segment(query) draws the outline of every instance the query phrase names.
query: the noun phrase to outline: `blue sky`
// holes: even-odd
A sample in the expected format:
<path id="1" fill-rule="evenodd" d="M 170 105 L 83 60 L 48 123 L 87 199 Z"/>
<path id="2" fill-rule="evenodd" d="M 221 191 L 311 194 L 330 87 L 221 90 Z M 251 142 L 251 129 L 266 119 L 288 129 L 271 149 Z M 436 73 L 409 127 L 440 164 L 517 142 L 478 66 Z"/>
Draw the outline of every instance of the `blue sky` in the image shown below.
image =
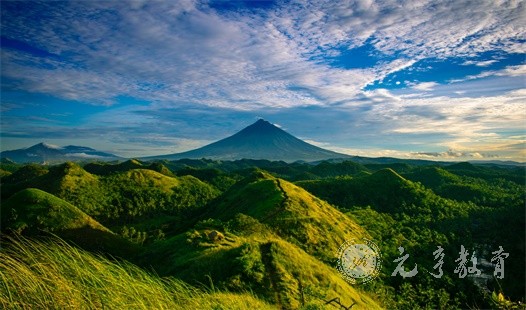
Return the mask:
<path id="1" fill-rule="evenodd" d="M 164 154 L 186 151 L 228 136 L 261 118 L 268 120 L 306 141 L 338 152 L 371 157 L 386 156 L 443 160 L 507 160 L 526 161 L 526 5 L 524 1 L 372 1 L 139 1 L 84 1 L 62 2 L 1 1 L 1 150 L 27 147 L 42 141 L 60 145 L 82 145 L 128 157 Z"/>

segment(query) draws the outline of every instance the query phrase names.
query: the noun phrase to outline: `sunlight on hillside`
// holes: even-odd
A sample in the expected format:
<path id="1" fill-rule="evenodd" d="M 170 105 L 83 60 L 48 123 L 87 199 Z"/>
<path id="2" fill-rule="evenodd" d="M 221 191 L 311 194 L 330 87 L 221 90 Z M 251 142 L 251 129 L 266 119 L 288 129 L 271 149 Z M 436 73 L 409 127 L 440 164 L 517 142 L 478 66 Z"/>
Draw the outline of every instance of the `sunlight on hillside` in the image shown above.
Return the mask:
<path id="1" fill-rule="evenodd" d="M 0 270 L 2 278 L 0 289 L 0 304 L 2 309 L 67 309 L 103 308 L 120 309 L 271 309 L 276 309 L 247 293 L 243 294 L 199 290 L 173 278 L 162 278 L 152 275 L 129 263 L 112 261 L 72 247 L 64 242 L 56 239 L 40 242 L 23 239 L 3 240 L 3 247 L 0 252 Z"/>

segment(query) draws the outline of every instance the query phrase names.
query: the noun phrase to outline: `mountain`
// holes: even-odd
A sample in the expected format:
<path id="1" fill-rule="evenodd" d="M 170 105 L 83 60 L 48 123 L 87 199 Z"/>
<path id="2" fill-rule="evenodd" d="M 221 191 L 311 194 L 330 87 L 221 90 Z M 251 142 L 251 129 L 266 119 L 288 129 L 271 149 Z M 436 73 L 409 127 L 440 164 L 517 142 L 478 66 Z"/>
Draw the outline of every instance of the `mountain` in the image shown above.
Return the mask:
<path id="1" fill-rule="evenodd" d="M 288 162 L 292 162 L 301 160 L 306 161 L 312 161 L 336 158 L 348 158 L 349 156 L 320 148 L 305 142 L 264 120 L 260 120 L 231 136 L 200 148 L 186 152 L 173 154 L 149 157 L 145 159 L 165 159 L 172 160 L 186 158 L 193 159 L 204 158 L 224 160 L 249 159 L 257 159 L 280 160 Z"/>
<path id="2" fill-rule="evenodd" d="M 25 149 L 20 149 L 0 152 L 0 158 L 7 158 L 14 162 L 21 163 L 52 163 L 70 161 L 88 161 L 92 160 L 103 161 L 108 161 L 120 159 L 120 157 L 109 153 L 101 152 L 91 148 L 82 146 L 73 146 L 73 145 L 62 147 L 45 143 L 40 143 Z"/>

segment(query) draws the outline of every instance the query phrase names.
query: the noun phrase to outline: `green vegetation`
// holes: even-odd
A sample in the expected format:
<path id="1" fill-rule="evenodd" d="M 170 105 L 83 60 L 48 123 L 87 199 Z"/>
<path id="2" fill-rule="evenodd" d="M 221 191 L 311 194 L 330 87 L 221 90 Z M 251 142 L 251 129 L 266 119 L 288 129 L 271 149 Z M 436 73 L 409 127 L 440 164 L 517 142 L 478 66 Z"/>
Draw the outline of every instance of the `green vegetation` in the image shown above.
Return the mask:
<path id="1" fill-rule="evenodd" d="M 1 205 L 1 226 L 3 230 L 29 236 L 36 236 L 44 234 L 54 234 L 90 250 L 133 259 L 141 251 L 137 246 L 123 239 L 74 206 L 63 200 L 43 191 L 36 189 L 25 189 L 14 195 Z"/>
<path id="2" fill-rule="evenodd" d="M 19 165 L 6 161 L 1 162 L 1 227 L 4 238 L 0 252 L 0 306 L 4 308 L 62 308 L 68 299 L 75 308 L 157 308 L 242 309 L 265 308 L 298 309 L 324 309 L 327 301 L 337 298 L 347 307 L 354 303 L 353 309 L 389 308 L 394 309 L 521 308 L 525 300 L 525 214 L 526 188 L 524 167 L 496 167 L 463 163 L 448 165 L 419 162 L 357 163 L 353 162 L 287 163 L 262 160 L 219 161 L 203 159 L 153 162 L 127 161 L 119 164 L 91 163 L 81 166 L 72 162 L 54 166 Z M 349 285 L 336 270 L 338 249 L 345 240 L 369 238 L 381 248 L 383 265 L 378 278 L 364 285 Z M 494 266 L 488 264 L 493 252 L 501 246 L 510 255 L 505 260 L 505 279 L 474 280 L 471 276 L 460 278 L 456 272 L 461 245 L 476 255 L 483 274 L 492 276 Z M 410 256 L 404 264 L 407 270 L 418 264 L 418 274 L 413 278 L 392 277 L 401 245 Z M 444 249 L 443 276 L 438 279 L 432 276 L 437 262 L 433 255 L 438 245 Z M 51 233 L 66 241 L 48 240 Z M 31 240 L 20 239 L 19 233 Z"/>
<path id="3" fill-rule="evenodd" d="M 241 214 L 227 222 L 209 220 L 198 223 L 194 229 L 151 246 L 148 253 L 145 253 L 144 260 L 157 267 L 156 271 L 163 275 L 175 275 L 192 284 L 208 283 L 211 278 L 216 287 L 238 292 L 248 289 L 261 298 L 286 309 L 296 309 L 301 306 L 307 307 L 321 304 L 337 296 L 347 305 L 357 303 L 355 308 L 368 309 L 380 308 L 378 304 L 366 293 L 350 285 L 333 269 L 294 245 L 279 238 L 268 225 L 262 224 L 254 218 Z M 210 240 L 209 235 L 218 229 L 225 238 L 219 240 Z"/>
<path id="4" fill-rule="evenodd" d="M 174 278 L 159 278 L 129 263 L 112 261 L 75 248 L 64 242 L 56 239 L 35 242 L 25 239 L 3 240 L 3 246 L 0 252 L 0 307 L 4 309 L 98 309 L 102 308 L 121 309 L 246 309 L 250 308 L 265 309 L 275 308 L 247 293 L 231 293 L 212 290 L 202 291 Z"/>
<path id="5" fill-rule="evenodd" d="M 231 219 L 234 214 L 243 214 L 253 217 L 262 223 L 270 225 L 275 233 L 284 239 L 302 248 L 309 253 L 326 262 L 332 262 L 336 258 L 337 248 L 346 240 L 360 238 L 367 235 L 363 229 L 339 211 L 323 201 L 291 183 L 281 179 L 275 178 L 265 172 L 257 171 L 250 176 L 239 182 L 213 203 L 210 211 L 207 216 L 224 220 Z"/>
<path id="6" fill-rule="evenodd" d="M 110 231 L 104 227 L 76 207 L 46 192 L 36 189 L 25 189 L 12 196 L 1 206 L 2 220 L 2 227 L 8 229 L 21 233 L 26 230 L 34 232 L 41 230 L 45 230 L 50 232 L 87 227 L 103 231 Z"/>
<path id="7" fill-rule="evenodd" d="M 6 178 L 6 183 L 2 187 L 2 199 L 7 199 L 18 191 L 27 188 L 37 188 L 43 190 L 67 201 L 109 228 L 117 232 L 122 232 L 125 226 L 146 235 L 145 239 L 152 241 L 166 234 L 177 230 L 210 201 L 219 195 L 219 190 L 191 176 L 171 177 L 149 169 L 133 169 L 137 166 L 131 160 L 131 164 L 119 165 L 119 170 L 129 165 L 130 170 L 121 171 L 101 176 L 91 174 L 75 163 L 67 163 L 51 167 L 47 170 L 31 165 L 22 168 Z M 136 239 L 135 235 L 130 239 Z"/>

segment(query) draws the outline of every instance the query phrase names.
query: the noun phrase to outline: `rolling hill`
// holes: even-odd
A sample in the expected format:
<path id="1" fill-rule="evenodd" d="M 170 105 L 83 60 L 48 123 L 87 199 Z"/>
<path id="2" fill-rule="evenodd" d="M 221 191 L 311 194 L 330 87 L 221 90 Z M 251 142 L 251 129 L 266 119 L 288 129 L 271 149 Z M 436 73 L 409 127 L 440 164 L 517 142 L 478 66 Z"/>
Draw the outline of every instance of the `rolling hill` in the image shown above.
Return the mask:
<path id="1" fill-rule="evenodd" d="M 17 193 L 1 204 L 1 226 L 3 231 L 11 231 L 28 236 L 36 236 L 48 233 L 54 234 L 66 240 L 71 241 L 80 246 L 92 251 L 107 253 L 112 255 L 132 258 L 140 252 L 138 247 L 117 235 L 71 204 L 46 192 L 32 188 L 28 188 Z"/>
<path id="2" fill-rule="evenodd" d="M 322 260 L 328 262 L 334 261 L 338 247 L 346 240 L 366 237 L 367 233 L 358 225 L 346 216 L 326 202 L 312 195 L 303 189 L 289 182 L 272 176 L 262 171 L 257 171 L 250 176 L 239 182 L 214 201 L 209 212 L 203 216 L 227 221 L 231 219 L 238 214 L 242 214 L 252 217 L 261 223 L 270 226 L 276 234 Z"/>
<path id="3" fill-rule="evenodd" d="M 298 309 L 303 305 L 318 309 L 331 299 L 338 297 L 346 307 L 356 302 L 354 309 L 376 309 L 381 308 L 370 294 L 362 291 L 360 287 L 351 285 L 344 280 L 335 269 L 324 264 L 295 245 L 285 241 L 264 228 L 256 232 L 237 232 L 243 236 L 225 232 L 225 239 L 218 241 L 211 241 L 206 237 L 210 230 L 202 229 L 194 230 L 157 243 L 145 255 L 145 260 L 157 267 L 156 271 L 163 275 L 176 275 L 191 284 L 200 284 L 213 282 L 219 289 L 225 289 L 236 292 L 251 291 L 262 299 L 274 303 L 278 309 Z"/>
<path id="4" fill-rule="evenodd" d="M 54 195 L 74 205 L 100 222 L 112 229 L 121 229 L 126 226 L 140 227 L 142 231 L 156 231 L 168 222 L 172 223 L 170 230 L 185 222 L 182 218 L 196 212 L 219 194 L 218 190 L 212 186 L 192 176 L 171 177 L 149 169 L 133 169 L 142 165 L 128 164 L 115 165 L 115 172 L 108 175 L 97 175 L 89 173 L 76 163 L 67 162 L 47 169 L 40 169 L 32 165 L 22 168 L 6 178 L 2 186 L 2 201 L 26 188 L 37 188 Z"/>
<path id="5" fill-rule="evenodd" d="M 277 309 L 247 292 L 236 294 L 228 292 L 206 292 L 175 278 L 160 278 L 128 262 L 105 258 L 72 246 L 57 238 L 42 240 L 19 238 L 4 239 L 0 253 L 0 273 L 2 277 L 2 285 L 0 289 L 0 309 L 100 309 L 104 308 L 121 309 L 243 309 Z"/>
<path id="6" fill-rule="evenodd" d="M 321 309 L 328 300 L 338 298 L 345 307 L 355 304 L 352 309 L 393 308 L 491 308 L 492 302 L 470 277 L 460 278 L 453 272 L 461 245 L 488 261 L 491 253 L 501 245 L 510 256 L 506 260 L 506 278 L 498 282 L 491 280 L 482 285 L 485 290 L 502 292 L 502 300 L 523 301 L 524 280 L 524 185 L 519 182 L 524 170 L 517 167 L 482 167 L 464 164 L 422 166 L 405 163 L 359 164 L 348 161 L 324 161 L 314 164 L 249 159 L 230 161 L 203 159 L 150 162 L 131 160 L 117 164 L 95 163 L 81 165 L 69 162 L 55 166 L 17 165 L 5 160 L 7 174 L 2 177 L 1 217 L 2 241 L 11 239 L 13 230 L 40 241 L 49 232 L 90 251 L 107 253 L 165 277 L 173 277 L 204 288 L 208 295 L 191 290 L 193 296 L 186 296 L 188 305 L 224 308 L 271 307 L 283 309 Z M 382 268 L 378 278 L 364 286 L 349 285 L 334 269 L 339 246 L 345 241 L 362 238 L 373 240 L 382 250 Z M 419 275 L 408 280 L 392 276 L 401 245 L 410 256 L 405 266 L 418 265 Z M 433 255 L 438 245 L 444 248 L 444 276 L 438 280 L 430 274 L 436 262 Z M 66 244 L 54 245 L 47 242 L 57 258 L 71 253 Z M 89 286 L 84 288 L 99 300 L 104 300 L 99 289 Z M 53 284 L 43 279 L 35 281 L 47 291 L 53 291 Z M 18 302 L 2 292 L 0 288 L 0 304 Z M 130 294 L 130 302 L 142 302 L 144 296 Z M 80 284 L 70 279 L 66 287 L 78 290 Z M 9 284 L 20 279 L 14 274 L 8 273 Z M 136 279 L 123 275 L 131 288 Z M 485 275 L 491 275 L 491 267 L 481 266 Z M 126 288 L 116 285 L 118 297 Z M 142 280 L 141 269 L 133 273 Z"/>
<path id="7" fill-rule="evenodd" d="M 144 260 L 156 267 L 156 271 L 163 275 L 175 275 L 191 283 L 206 283 L 211 280 L 218 287 L 236 291 L 250 290 L 262 298 L 272 302 L 282 309 L 296 309 L 306 305 L 319 306 L 336 297 L 346 306 L 356 303 L 354 309 L 374 309 L 380 306 L 369 294 L 347 283 L 333 267 L 339 247 L 345 240 L 356 239 L 368 236 L 367 232 L 347 216 L 328 204 L 291 183 L 257 169 L 250 175 L 238 182 L 211 203 L 206 212 L 199 217 L 203 219 L 186 232 L 152 245 L 144 255 Z M 225 237 L 219 240 L 210 239 L 210 232 L 218 232 Z"/>

